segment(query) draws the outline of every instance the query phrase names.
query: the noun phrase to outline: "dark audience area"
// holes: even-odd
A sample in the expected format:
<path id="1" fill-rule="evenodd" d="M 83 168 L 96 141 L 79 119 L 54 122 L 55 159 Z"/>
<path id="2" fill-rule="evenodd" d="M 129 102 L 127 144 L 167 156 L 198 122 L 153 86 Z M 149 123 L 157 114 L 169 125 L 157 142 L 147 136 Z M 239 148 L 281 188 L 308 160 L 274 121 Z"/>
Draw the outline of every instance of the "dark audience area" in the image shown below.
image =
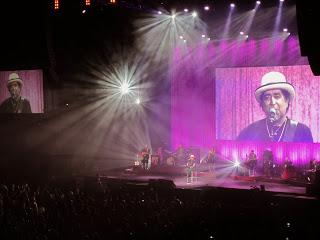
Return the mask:
<path id="1" fill-rule="evenodd" d="M 253 186 L 251 190 L 243 190 L 212 188 L 192 189 L 178 189 L 164 181 L 158 180 L 147 183 L 139 182 L 134 183 L 121 180 L 98 178 L 53 179 L 49 182 L 40 184 L 16 183 L 2 182 L 0 188 L 0 239 L 168 239 L 318 239 L 319 229 L 319 201 L 315 198 L 301 198 L 264 192 L 261 188 Z"/>

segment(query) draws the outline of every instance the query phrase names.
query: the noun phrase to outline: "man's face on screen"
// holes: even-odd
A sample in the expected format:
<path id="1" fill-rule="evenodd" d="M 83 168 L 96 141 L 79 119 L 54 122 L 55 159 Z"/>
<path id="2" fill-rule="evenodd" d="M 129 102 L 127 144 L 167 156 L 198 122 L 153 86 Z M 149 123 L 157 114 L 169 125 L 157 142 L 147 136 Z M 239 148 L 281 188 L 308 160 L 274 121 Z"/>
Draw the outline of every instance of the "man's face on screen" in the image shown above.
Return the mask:
<path id="1" fill-rule="evenodd" d="M 261 102 L 263 110 L 268 117 L 269 113 L 270 113 L 270 109 L 274 108 L 276 112 L 275 117 L 276 121 L 281 119 L 286 115 L 289 104 L 289 98 L 288 100 L 280 89 L 273 89 L 264 92 L 262 98 L 262 102 Z"/>
<path id="2" fill-rule="evenodd" d="M 10 93 L 11 97 L 15 99 L 19 97 L 21 92 L 21 88 L 19 84 L 16 82 L 11 83 L 8 87 L 8 89 Z"/>

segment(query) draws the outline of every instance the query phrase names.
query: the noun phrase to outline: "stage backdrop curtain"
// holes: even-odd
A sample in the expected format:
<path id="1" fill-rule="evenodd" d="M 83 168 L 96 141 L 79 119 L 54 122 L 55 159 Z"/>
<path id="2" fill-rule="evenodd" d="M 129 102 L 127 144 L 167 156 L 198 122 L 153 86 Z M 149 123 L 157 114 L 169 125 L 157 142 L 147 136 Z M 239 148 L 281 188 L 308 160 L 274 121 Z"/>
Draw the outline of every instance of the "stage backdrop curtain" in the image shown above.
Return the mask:
<path id="1" fill-rule="evenodd" d="M 0 103 L 2 103 L 6 98 L 10 97 L 6 84 L 10 74 L 14 72 L 18 73 L 23 82 L 22 93 L 21 91 L 21 96 L 24 97 L 30 101 L 31 109 L 33 113 L 43 113 L 44 109 L 43 92 L 43 75 L 42 70 L 21 70 L 17 71 L 0 71 Z"/>

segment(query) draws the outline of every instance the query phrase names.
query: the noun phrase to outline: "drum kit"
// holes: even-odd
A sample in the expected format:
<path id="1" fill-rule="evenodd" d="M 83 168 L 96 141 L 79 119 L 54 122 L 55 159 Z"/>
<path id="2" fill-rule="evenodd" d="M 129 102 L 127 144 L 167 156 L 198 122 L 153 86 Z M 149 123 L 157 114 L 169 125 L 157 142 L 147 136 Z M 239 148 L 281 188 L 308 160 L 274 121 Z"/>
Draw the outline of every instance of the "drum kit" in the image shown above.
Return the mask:
<path id="1" fill-rule="evenodd" d="M 189 156 L 189 154 L 185 154 L 180 155 L 176 152 L 169 152 L 168 150 L 165 160 L 166 165 L 171 166 L 179 165 L 183 165 L 186 164 Z"/>
<path id="2" fill-rule="evenodd" d="M 169 166 L 174 166 L 175 164 L 175 160 L 174 156 L 169 156 L 166 160 L 166 164 Z"/>
<path id="3" fill-rule="evenodd" d="M 172 166 L 176 165 L 177 161 L 176 153 L 167 151 L 165 153 L 164 164 L 169 165 L 167 166 Z M 134 162 L 135 167 L 136 166 L 138 166 L 142 165 L 143 159 L 143 155 L 142 153 L 138 153 Z M 156 165 L 160 164 L 160 162 L 159 155 L 151 155 L 151 165 Z"/>

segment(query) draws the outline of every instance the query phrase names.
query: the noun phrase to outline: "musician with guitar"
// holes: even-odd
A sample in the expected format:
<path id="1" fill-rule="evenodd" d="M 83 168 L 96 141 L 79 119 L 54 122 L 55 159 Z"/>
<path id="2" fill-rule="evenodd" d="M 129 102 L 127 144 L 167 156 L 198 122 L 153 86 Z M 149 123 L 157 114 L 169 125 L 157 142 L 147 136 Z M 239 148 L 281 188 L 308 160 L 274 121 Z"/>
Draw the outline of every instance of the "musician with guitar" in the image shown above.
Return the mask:
<path id="1" fill-rule="evenodd" d="M 145 146 L 141 151 L 142 161 L 141 159 L 142 167 L 145 171 L 146 170 L 148 169 L 148 165 L 150 154 L 150 150 L 146 144 Z"/>
<path id="2" fill-rule="evenodd" d="M 186 167 L 187 167 L 187 183 L 191 183 L 192 182 L 194 177 L 195 163 L 195 157 L 192 153 L 189 157 Z"/>
<path id="3" fill-rule="evenodd" d="M 212 147 L 209 151 L 206 157 L 202 159 L 201 158 L 200 164 L 206 164 L 209 170 L 209 172 L 214 172 L 214 165 L 216 161 L 216 151 L 214 147 Z"/>
<path id="4" fill-rule="evenodd" d="M 255 173 L 257 161 L 257 156 L 254 151 L 255 150 L 251 150 L 250 154 L 249 152 L 248 160 L 249 176 L 255 176 Z"/>

